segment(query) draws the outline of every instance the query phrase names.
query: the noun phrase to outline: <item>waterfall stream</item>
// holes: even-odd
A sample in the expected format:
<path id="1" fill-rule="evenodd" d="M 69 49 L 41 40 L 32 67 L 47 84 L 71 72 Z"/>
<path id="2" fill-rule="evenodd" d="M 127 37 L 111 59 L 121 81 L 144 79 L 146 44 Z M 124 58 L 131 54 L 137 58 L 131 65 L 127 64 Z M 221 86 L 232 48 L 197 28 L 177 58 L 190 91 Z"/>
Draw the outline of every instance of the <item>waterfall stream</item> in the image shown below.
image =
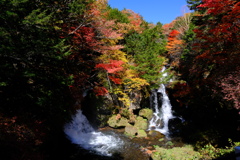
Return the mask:
<path id="1" fill-rule="evenodd" d="M 150 121 L 149 124 L 149 130 L 155 130 L 160 132 L 168 137 L 169 136 L 169 132 L 168 123 L 170 119 L 174 118 L 173 114 L 172 113 L 172 107 L 168 96 L 166 93 L 166 89 L 164 84 L 161 84 L 158 90 L 153 90 L 153 92 L 151 96 L 151 100 L 152 104 L 150 105 L 154 108 L 154 112 L 153 117 Z M 164 72 L 163 77 L 167 76 L 166 72 L 165 74 Z M 162 70 L 163 73 L 165 70 L 165 66 Z M 161 96 L 158 96 L 160 92 Z"/>
<path id="2" fill-rule="evenodd" d="M 73 143 L 78 145 L 82 148 L 92 152 L 95 154 L 106 156 L 112 156 L 120 153 L 123 154 L 127 154 L 127 156 L 132 156 L 131 152 L 136 151 L 137 155 L 133 155 L 136 156 L 140 156 L 140 152 L 138 144 L 134 142 L 134 143 L 130 142 L 124 138 L 114 133 L 108 133 L 97 131 L 91 126 L 88 120 L 81 110 L 77 110 L 77 113 L 72 117 L 72 121 L 68 123 L 64 126 L 64 131 L 68 139 Z M 153 90 L 151 97 L 151 105 L 154 111 L 153 117 L 150 121 L 148 130 L 155 130 L 160 132 L 168 138 L 169 132 L 168 123 L 170 119 L 175 118 L 172 113 L 172 107 L 168 96 L 166 93 L 166 89 L 164 84 L 161 84 L 158 89 Z M 165 72 L 164 74 L 165 68 L 161 71 L 164 72 L 163 76 L 167 76 Z M 127 150 L 132 150 L 129 154 Z"/>
<path id="3" fill-rule="evenodd" d="M 102 132 L 95 131 L 85 116 L 86 115 L 83 115 L 81 110 L 78 110 L 76 114 L 72 117 L 72 121 L 69 123 L 65 125 L 64 130 L 65 133 L 68 137 L 72 143 L 80 145 L 83 149 L 94 151 L 98 154 L 109 156 L 116 152 L 123 146 L 123 142 L 120 138 L 116 136 L 103 134 Z"/>

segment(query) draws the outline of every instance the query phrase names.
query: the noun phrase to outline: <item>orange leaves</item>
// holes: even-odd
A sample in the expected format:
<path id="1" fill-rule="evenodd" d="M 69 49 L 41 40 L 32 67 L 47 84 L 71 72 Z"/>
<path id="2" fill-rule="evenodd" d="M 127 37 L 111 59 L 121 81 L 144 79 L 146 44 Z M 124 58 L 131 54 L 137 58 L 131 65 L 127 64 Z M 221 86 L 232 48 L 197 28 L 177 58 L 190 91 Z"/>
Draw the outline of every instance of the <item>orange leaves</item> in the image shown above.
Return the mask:
<path id="1" fill-rule="evenodd" d="M 176 37 L 179 33 L 180 32 L 176 30 L 172 30 L 169 35 L 169 37 Z"/>
<path id="2" fill-rule="evenodd" d="M 171 59 L 171 66 L 178 66 L 179 61 L 181 52 L 182 52 L 182 49 L 181 44 L 183 43 L 181 39 L 180 38 L 180 32 L 176 30 L 172 30 L 169 34 L 168 38 L 168 42 L 166 47 L 168 51 L 169 58 Z"/>
<path id="3" fill-rule="evenodd" d="M 172 30 L 169 35 L 168 40 L 167 48 L 169 52 L 169 54 L 175 50 L 179 49 L 180 46 L 178 45 L 182 44 L 182 40 L 178 38 L 179 32 L 176 30 Z"/>
<path id="4" fill-rule="evenodd" d="M 173 21 L 172 22 L 168 24 L 164 24 L 162 28 L 163 28 L 163 32 L 165 35 L 169 35 L 169 34 L 174 26 L 175 20 Z"/>
<path id="5" fill-rule="evenodd" d="M 168 41 L 172 41 L 176 39 L 179 34 L 179 31 L 175 30 L 172 30 L 169 35 L 168 40 Z"/>

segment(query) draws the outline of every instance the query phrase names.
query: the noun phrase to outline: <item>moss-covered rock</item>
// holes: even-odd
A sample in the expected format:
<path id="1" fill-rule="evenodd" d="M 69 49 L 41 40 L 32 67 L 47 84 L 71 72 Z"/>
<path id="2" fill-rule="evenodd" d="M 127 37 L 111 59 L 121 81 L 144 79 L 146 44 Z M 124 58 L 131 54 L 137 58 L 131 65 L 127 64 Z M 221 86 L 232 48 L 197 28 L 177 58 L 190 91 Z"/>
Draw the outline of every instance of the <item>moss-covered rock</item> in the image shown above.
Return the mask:
<path id="1" fill-rule="evenodd" d="M 148 133 L 149 137 L 153 137 L 157 139 L 160 139 L 165 137 L 165 135 L 159 132 L 154 130 L 150 130 Z"/>
<path id="2" fill-rule="evenodd" d="M 137 137 L 141 137 L 139 138 L 143 137 L 147 137 L 147 133 L 143 130 L 138 130 L 137 133 Z"/>
<path id="3" fill-rule="evenodd" d="M 134 126 L 135 127 L 140 130 L 146 130 L 148 128 L 148 124 L 147 119 L 145 119 L 142 117 L 138 116 L 136 119 Z"/>
<path id="4" fill-rule="evenodd" d="M 152 110 L 148 108 L 143 108 L 145 109 L 141 109 L 139 112 L 139 116 L 141 116 L 149 120 L 151 120 L 151 119 L 153 115 L 153 111 Z"/>
<path id="5" fill-rule="evenodd" d="M 129 119 L 128 117 L 128 121 L 130 124 L 134 124 L 136 122 L 136 118 L 137 116 L 133 114 L 130 114 Z"/>
<path id="6" fill-rule="evenodd" d="M 131 125 L 129 125 L 125 127 L 125 135 L 132 137 L 136 136 L 136 135 L 138 131 L 139 130 L 135 127 Z"/>
<path id="7" fill-rule="evenodd" d="M 123 117 L 118 117 L 118 115 L 114 115 L 110 117 L 107 123 L 108 123 L 109 126 L 115 128 L 124 127 L 129 125 L 131 124 L 129 124 L 127 119 Z"/>

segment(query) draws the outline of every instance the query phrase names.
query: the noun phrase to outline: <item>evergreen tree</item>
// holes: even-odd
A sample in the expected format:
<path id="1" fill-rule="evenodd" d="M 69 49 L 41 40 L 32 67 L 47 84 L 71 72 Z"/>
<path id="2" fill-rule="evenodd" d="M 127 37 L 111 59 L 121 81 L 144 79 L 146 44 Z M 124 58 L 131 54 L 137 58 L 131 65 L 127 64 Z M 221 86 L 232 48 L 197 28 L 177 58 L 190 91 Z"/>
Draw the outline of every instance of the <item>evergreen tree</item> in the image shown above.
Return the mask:
<path id="1" fill-rule="evenodd" d="M 77 14 L 81 14 L 80 11 L 83 11 L 84 5 L 79 1 L 66 1 L 62 2 L 50 1 L 8 0 L 4 0 L 0 2 L 2 10 L 0 14 L 0 39 L 2 40 L 0 46 L 0 97 L 1 105 L 0 110 L 6 113 L 32 114 L 37 117 L 43 117 L 51 119 L 51 116 L 56 115 L 59 113 L 65 114 L 65 109 L 70 99 L 69 98 L 68 87 L 72 81 L 72 77 L 68 75 L 68 66 L 67 68 L 68 61 L 65 56 L 71 54 L 69 46 L 66 44 L 66 40 L 61 38 L 61 28 L 62 23 L 71 21 L 71 18 Z M 73 12 L 73 3 L 80 8 L 76 9 L 79 13 Z"/>
<path id="2" fill-rule="evenodd" d="M 141 78 L 146 79 L 149 84 L 153 87 L 157 86 L 160 82 L 160 78 L 162 77 L 162 73 L 160 73 L 160 71 L 166 60 L 166 59 L 161 56 L 165 52 L 165 48 L 166 42 L 162 33 L 162 28 L 161 24 L 159 24 L 153 27 L 149 27 L 146 23 L 146 27 L 142 33 L 138 33 L 134 32 L 129 34 L 125 39 L 126 43 L 125 50 L 128 55 L 132 55 L 134 59 L 135 65 L 133 68 L 134 69 L 138 72 Z"/>
<path id="3" fill-rule="evenodd" d="M 195 11 L 199 9 L 196 7 L 202 3 L 202 0 L 187 0 L 188 6 L 191 10 L 195 10 Z"/>

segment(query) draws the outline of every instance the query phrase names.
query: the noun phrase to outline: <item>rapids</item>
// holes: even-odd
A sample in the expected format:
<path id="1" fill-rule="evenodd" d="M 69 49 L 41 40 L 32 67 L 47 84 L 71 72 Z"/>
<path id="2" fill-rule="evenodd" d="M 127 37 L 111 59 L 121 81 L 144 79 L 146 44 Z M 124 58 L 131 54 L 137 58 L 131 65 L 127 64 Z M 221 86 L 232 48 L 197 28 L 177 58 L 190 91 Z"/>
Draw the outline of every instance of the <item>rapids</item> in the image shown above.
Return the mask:
<path id="1" fill-rule="evenodd" d="M 81 110 L 78 110 L 76 114 L 72 117 L 72 121 L 71 122 L 66 124 L 64 128 L 64 131 L 68 138 L 72 143 L 77 144 L 83 148 L 87 150 L 90 150 L 96 152 L 96 154 L 100 154 L 106 156 L 110 156 L 114 153 L 118 151 L 123 145 L 124 144 L 122 140 L 118 137 L 115 135 L 111 135 L 103 134 L 102 132 L 96 131 L 93 128 L 90 124 L 85 115 L 83 115 Z"/>

